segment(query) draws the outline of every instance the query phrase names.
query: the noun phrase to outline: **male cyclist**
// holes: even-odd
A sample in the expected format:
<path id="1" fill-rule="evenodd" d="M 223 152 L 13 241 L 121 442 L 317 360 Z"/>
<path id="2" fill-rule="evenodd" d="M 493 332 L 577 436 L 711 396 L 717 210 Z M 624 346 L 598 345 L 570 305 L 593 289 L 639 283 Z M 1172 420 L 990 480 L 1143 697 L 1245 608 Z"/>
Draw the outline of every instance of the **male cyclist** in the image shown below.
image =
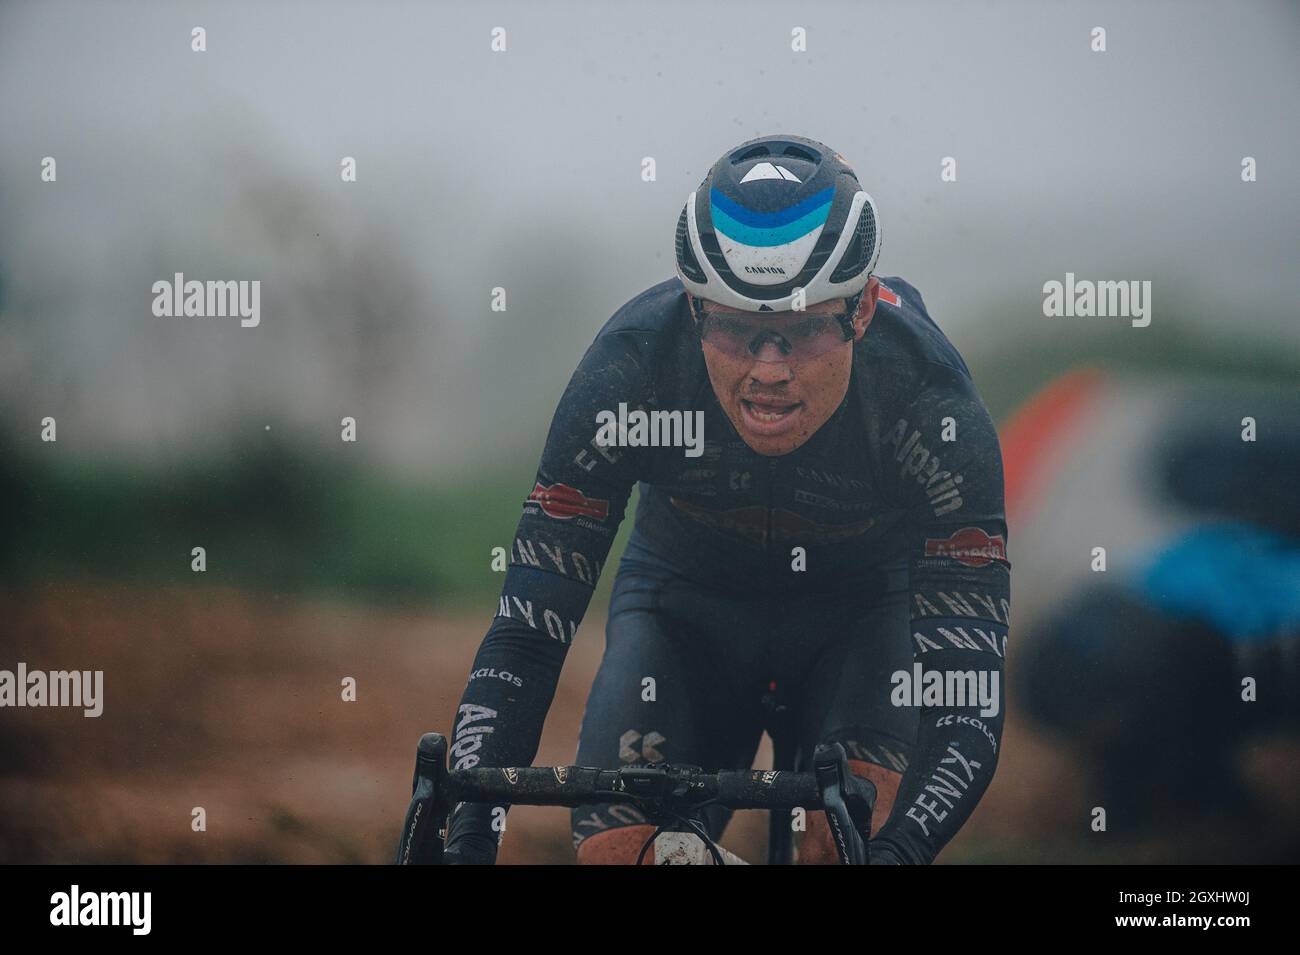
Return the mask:
<path id="1" fill-rule="evenodd" d="M 996 433 L 963 360 L 928 315 L 917 290 L 901 279 L 873 276 L 881 240 L 875 205 L 843 158 L 819 142 L 790 135 L 750 140 L 719 158 L 681 212 L 676 237 L 677 275 L 632 298 L 597 334 L 560 401 L 518 529 L 496 616 L 477 655 L 453 728 L 451 767 L 529 765 L 563 664 L 635 482 L 642 488 L 633 531 L 615 579 L 602 662 L 586 706 L 576 763 L 611 768 L 663 761 L 712 769 L 750 767 L 776 698 L 783 707 L 805 771 L 817 742 L 841 742 L 854 772 L 873 781 L 879 793 L 870 850 L 872 863 L 929 863 L 958 830 L 986 790 L 997 761 L 1003 710 L 905 689 L 924 672 L 1002 674 L 1010 589 L 1001 463 Z M 631 806 L 607 803 L 574 809 L 571 822 L 580 863 L 631 863 L 654 828 Z M 449 820 L 447 862 L 494 862 L 497 843 L 490 806 L 461 804 Z M 669 430 L 610 433 L 599 421 L 630 411 L 679 413 L 680 421 L 702 420 L 703 443 L 674 447 Z M 820 813 L 810 813 L 799 861 L 835 860 Z M 703 819 L 715 838 L 727 820 L 719 812 Z"/>

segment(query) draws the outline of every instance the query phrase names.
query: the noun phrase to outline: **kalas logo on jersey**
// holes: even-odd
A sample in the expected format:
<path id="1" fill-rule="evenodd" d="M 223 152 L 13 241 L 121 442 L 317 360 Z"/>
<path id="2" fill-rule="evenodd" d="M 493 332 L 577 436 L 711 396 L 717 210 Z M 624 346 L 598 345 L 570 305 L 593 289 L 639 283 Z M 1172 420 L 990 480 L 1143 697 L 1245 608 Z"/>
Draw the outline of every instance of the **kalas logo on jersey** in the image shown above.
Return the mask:
<path id="1" fill-rule="evenodd" d="M 581 515 L 603 520 L 608 516 L 609 501 L 590 498 L 577 489 L 562 483 L 545 486 L 537 482 L 533 491 L 526 500 L 537 502 L 545 514 L 555 519 L 568 519 Z"/>
<path id="2" fill-rule="evenodd" d="M 966 527 L 955 532 L 946 539 L 926 539 L 925 544 L 925 556 L 930 557 L 945 557 L 954 559 L 968 566 L 981 567 L 995 561 L 1007 561 L 1004 536 L 991 536 L 978 527 Z"/>

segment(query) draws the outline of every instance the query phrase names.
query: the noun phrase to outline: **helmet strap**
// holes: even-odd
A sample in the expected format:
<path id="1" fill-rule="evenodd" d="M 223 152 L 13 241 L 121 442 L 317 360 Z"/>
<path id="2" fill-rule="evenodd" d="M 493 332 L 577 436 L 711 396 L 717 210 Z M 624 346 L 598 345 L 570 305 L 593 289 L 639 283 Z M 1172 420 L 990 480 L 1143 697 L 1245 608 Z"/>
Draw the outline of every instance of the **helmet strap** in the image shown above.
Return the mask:
<path id="1" fill-rule="evenodd" d="M 693 320 L 693 326 L 698 334 L 702 327 L 702 309 L 698 304 L 701 300 L 687 291 L 688 308 Z"/>
<path id="2" fill-rule="evenodd" d="M 853 325 L 853 321 L 856 315 L 865 291 L 865 285 L 863 289 L 850 298 L 849 305 L 846 315 L 841 318 L 842 330 L 846 341 L 852 341 L 855 335 L 855 331 Z"/>

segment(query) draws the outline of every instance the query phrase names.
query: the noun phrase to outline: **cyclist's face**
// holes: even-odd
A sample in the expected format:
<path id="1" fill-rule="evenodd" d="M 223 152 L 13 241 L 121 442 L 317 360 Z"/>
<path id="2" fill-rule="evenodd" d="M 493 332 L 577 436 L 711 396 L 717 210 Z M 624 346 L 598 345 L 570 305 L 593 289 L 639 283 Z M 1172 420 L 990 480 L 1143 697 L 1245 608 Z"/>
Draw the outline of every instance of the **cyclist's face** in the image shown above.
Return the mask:
<path id="1" fill-rule="evenodd" d="M 845 340 L 837 316 L 843 314 L 848 302 L 840 298 L 796 312 L 764 313 L 743 312 L 704 301 L 701 330 L 703 352 L 714 392 L 737 432 L 755 452 L 767 456 L 788 454 L 803 444 L 829 419 L 846 395 L 852 364 L 851 342 Z M 872 276 L 853 322 L 855 341 L 862 336 L 874 312 L 880 283 Z"/>

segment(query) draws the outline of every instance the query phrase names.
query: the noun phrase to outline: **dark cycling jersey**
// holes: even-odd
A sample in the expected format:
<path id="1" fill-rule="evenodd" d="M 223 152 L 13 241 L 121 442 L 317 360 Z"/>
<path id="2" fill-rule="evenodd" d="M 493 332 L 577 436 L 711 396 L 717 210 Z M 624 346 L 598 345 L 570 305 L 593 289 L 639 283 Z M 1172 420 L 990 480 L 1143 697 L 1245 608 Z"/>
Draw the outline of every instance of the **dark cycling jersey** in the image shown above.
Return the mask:
<path id="1" fill-rule="evenodd" d="M 918 291 L 901 279 L 886 277 L 873 320 L 854 348 L 848 393 L 828 421 L 798 449 L 782 456 L 762 457 L 742 441 L 714 395 L 683 288 L 675 277 L 628 301 L 603 327 L 578 366 L 556 410 L 535 480 L 518 526 L 496 616 L 480 648 L 454 722 L 451 767 L 529 765 L 534 758 L 565 655 L 588 604 L 634 484 L 641 482 L 635 536 L 659 561 L 696 588 L 741 599 L 852 602 L 854 595 L 886 592 L 889 569 L 903 566 L 914 668 L 1001 674 L 1010 612 L 1001 459 L 996 432 L 959 354 L 927 314 Z M 909 862 L 929 863 L 969 816 L 993 776 L 1004 711 L 976 718 L 977 707 L 926 701 L 892 816 L 871 844 Z M 681 446 L 606 446 L 597 440 L 599 412 L 620 412 L 703 412 L 703 454 L 690 458 Z M 482 855 L 489 806 L 460 806 L 452 816 L 447 850 Z"/>

